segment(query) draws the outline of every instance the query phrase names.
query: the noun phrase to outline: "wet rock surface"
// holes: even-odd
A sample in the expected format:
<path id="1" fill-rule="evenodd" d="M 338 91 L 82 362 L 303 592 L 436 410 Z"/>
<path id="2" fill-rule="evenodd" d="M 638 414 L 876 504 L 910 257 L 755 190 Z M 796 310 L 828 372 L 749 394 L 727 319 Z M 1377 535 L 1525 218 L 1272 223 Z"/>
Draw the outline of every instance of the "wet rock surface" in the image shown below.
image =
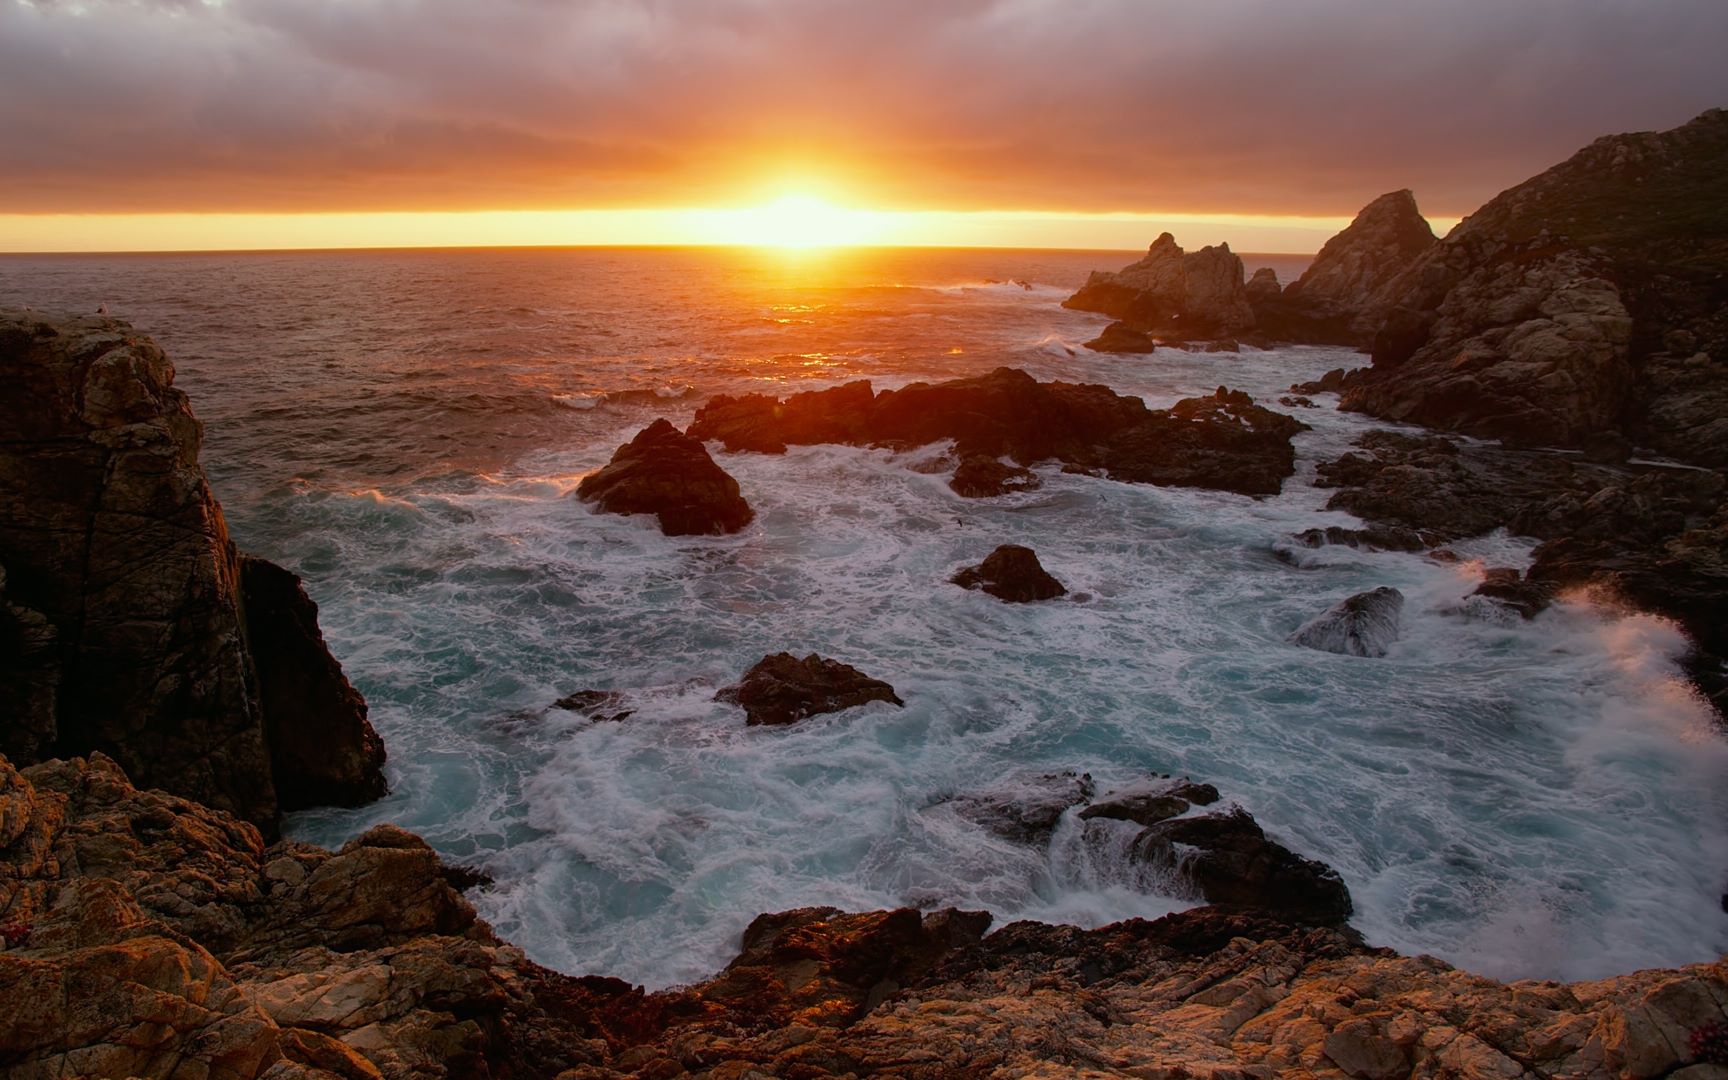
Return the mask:
<path id="1" fill-rule="evenodd" d="M 1158 346 L 1155 338 L 1145 331 L 1134 328 L 1119 320 L 1109 324 L 1097 337 L 1084 343 L 1085 348 L 1099 352 L 1123 354 L 1149 354 L 1155 352 Z"/>
<path id="2" fill-rule="evenodd" d="M 162 350 L 123 321 L 101 317 L 53 319 L 27 312 L 0 312 L 0 429 L 9 433 L 0 447 L 0 636 L 17 644 L 0 665 L 0 752 L 26 763 L 57 755 L 104 752 L 144 781 L 228 810 L 273 832 L 281 808 L 368 801 L 383 792 L 382 747 L 366 720 L 364 706 L 321 641 L 314 607 L 291 572 L 238 554 L 198 461 L 202 432 Z"/>
<path id="3" fill-rule="evenodd" d="M 1333 868 L 1298 855 L 1267 837 L 1253 817 L 1240 808 L 1197 816 L 1175 816 L 1150 824 L 1135 840 L 1134 857 L 1181 873 L 1209 904 L 1250 909 L 1299 922 L 1327 925 L 1342 924 L 1354 910 L 1348 890 Z"/>
<path id="4" fill-rule="evenodd" d="M 734 479 L 715 463 L 701 442 L 679 432 L 670 422 L 660 418 L 618 449 L 607 466 L 581 480 L 576 497 L 612 514 L 653 514 L 665 536 L 720 535 L 738 532 L 755 517 Z"/>
<path id="5" fill-rule="evenodd" d="M 785 652 L 766 656 L 747 672 L 739 683 L 719 691 L 714 699 L 744 707 L 749 725 L 786 725 L 813 716 L 879 701 L 899 706 L 905 705 L 888 683 L 867 676 L 847 664 L 812 653 L 801 659 Z"/>
<path id="6" fill-rule="evenodd" d="M 1290 643 L 1317 650 L 1367 658 L 1382 658 L 1400 635 L 1404 595 L 1396 589 L 1387 587 L 1378 588 L 1351 596 L 1297 629 L 1288 638 Z"/>
<path id="7" fill-rule="evenodd" d="M 1028 469 L 1003 462 L 998 458 L 983 454 L 971 454 L 963 457 L 949 483 L 949 487 L 964 498 L 985 498 L 1038 489 L 1043 484 L 1037 474 Z"/>
<path id="8" fill-rule="evenodd" d="M 1005 602 L 1024 603 L 1052 599 L 1067 594 L 1067 589 L 1045 570 L 1032 550 L 1019 545 L 1006 544 L 997 547 L 979 565 L 965 568 L 954 575 L 951 582 L 964 588 L 982 591 Z"/>

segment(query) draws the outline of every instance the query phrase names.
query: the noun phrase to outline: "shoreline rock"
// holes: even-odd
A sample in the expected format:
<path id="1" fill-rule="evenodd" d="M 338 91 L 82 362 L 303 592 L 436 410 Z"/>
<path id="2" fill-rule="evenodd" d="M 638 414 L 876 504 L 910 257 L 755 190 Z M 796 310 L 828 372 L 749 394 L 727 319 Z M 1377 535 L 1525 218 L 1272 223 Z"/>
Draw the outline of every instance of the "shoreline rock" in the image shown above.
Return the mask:
<path id="1" fill-rule="evenodd" d="M 30 312 L 0 312 L 0 427 L 10 434 L 0 449 L 0 637 L 19 641 L 18 662 L 0 661 L 0 751 L 20 762 L 101 751 L 144 781 L 228 810 L 273 834 L 281 809 L 328 803 L 358 805 L 384 793 L 383 746 L 366 720 L 364 703 L 348 683 L 317 629 L 316 608 L 292 573 L 238 554 L 198 460 L 203 434 L 163 350 L 122 321 L 101 317 L 52 319 Z"/>
<path id="2" fill-rule="evenodd" d="M 1052 599 L 1065 595 L 1068 590 L 1045 570 L 1032 550 L 1019 545 L 1004 544 L 997 547 L 979 565 L 963 568 L 950 579 L 952 583 L 969 590 L 979 590 L 1008 603 L 1026 603 Z"/>
<path id="3" fill-rule="evenodd" d="M 888 683 L 869 677 L 849 665 L 812 653 L 800 660 L 787 651 L 766 656 L 745 673 L 739 683 L 721 689 L 713 700 L 739 705 L 745 709 L 747 725 L 785 726 L 815 715 L 834 712 L 880 700 L 901 708 L 905 705 Z"/>

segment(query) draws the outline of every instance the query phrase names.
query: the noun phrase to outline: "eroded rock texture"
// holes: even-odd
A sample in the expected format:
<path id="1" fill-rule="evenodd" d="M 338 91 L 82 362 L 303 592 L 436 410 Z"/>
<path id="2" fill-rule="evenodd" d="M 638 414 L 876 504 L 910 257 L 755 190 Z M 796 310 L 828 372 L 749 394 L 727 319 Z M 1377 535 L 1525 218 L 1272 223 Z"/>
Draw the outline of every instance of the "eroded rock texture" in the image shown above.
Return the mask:
<path id="1" fill-rule="evenodd" d="M 18 644 L 0 663 L 0 750 L 25 763 L 56 755 L 104 752 L 146 783 L 187 795 L 273 830 L 280 805 L 276 764 L 281 757 L 290 807 L 314 801 L 359 802 L 381 794 L 383 751 L 359 701 L 317 633 L 315 611 L 290 573 L 255 560 L 260 610 L 249 613 L 242 564 L 197 460 L 203 434 L 162 350 L 122 321 L 104 318 L 50 319 L 27 312 L 0 313 L 0 432 L 0 639 Z"/>
<path id="2" fill-rule="evenodd" d="M 1063 303 L 1065 307 L 1109 315 L 1122 323 L 1124 328 L 1177 339 L 1233 336 L 1254 329 L 1256 317 L 1247 297 L 1242 260 L 1225 243 L 1186 254 L 1170 233 L 1164 233 L 1151 245 L 1146 256 L 1116 272 L 1094 271 L 1084 286 Z M 1103 351 L 1145 351 L 1108 349 Z"/>

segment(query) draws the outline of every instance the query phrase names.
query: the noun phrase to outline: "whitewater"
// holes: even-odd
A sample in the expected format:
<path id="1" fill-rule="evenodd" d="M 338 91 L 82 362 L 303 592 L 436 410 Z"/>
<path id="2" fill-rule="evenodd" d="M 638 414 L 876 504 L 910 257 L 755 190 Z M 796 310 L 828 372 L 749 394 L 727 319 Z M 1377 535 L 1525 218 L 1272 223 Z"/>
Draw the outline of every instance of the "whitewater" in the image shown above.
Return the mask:
<path id="1" fill-rule="evenodd" d="M 1090 773 L 1102 792 L 1157 771 L 1214 783 L 1284 844 L 1341 872 L 1368 940 L 1497 977 L 1585 978 L 1709 959 L 1728 947 L 1728 747 L 1675 668 L 1685 641 L 1671 623 L 1574 596 L 1527 623 L 1463 602 L 1488 567 L 1526 565 L 1532 544 L 1503 534 L 1455 545 L 1459 561 L 1291 543 L 1291 532 L 1359 521 L 1326 509 L 1313 471 L 1380 422 L 1322 407 L 1286 409 L 1314 428 L 1296 437 L 1298 472 L 1273 499 L 1124 484 L 1038 467 L 1042 489 L 992 500 L 963 500 L 947 488 L 947 451 L 796 447 L 783 456 L 715 453 L 757 512 L 755 524 L 731 538 L 666 538 L 646 519 L 598 515 L 572 497 L 576 484 L 657 415 L 682 425 L 712 393 L 790 392 L 870 377 L 880 389 L 1013 365 L 1041 378 L 1103 383 L 1157 407 L 1227 384 L 1274 408 L 1290 385 L 1366 358 L 1338 348 L 1110 357 L 1079 348 L 1106 320 L 1058 306 L 1089 269 L 1121 265 L 1122 253 L 860 252 L 844 255 L 616 250 L 0 258 L 0 304 L 92 312 L 100 302 L 163 342 L 207 431 L 204 462 L 240 546 L 295 569 L 321 607 L 322 626 L 389 747 L 392 795 L 369 807 L 295 814 L 290 836 L 335 845 L 380 821 L 396 821 L 495 881 L 471 897 L 500 932 L 546 965 L 662 987 L 701 978 L 726 963 L 756 913 L 814 904 L 986 908 L 997 916 L 1098 924 L 1187 907 L 1066 820 L 1047 852 L 1011 845 L 953 812 L 945 798 L 1067 770 Z M 895 686 L 906 708 L 876 704 L 779 729 L 745 728 L 740 709 L 711 700 L 765 652 L 831 655 Z M 1335 655 L 1287 644 L 1289 632 L 1348 595 L 1386 584 L 1404 592 L 1403 636 L 1381 660 Z M 1050 603 L 1010 606 L 946 582 L 1002 542 L 1029 545 L 1070 594 Z M 598 723 L 550 704 L 582 689 L 618 690 L 633 716 Z"/>

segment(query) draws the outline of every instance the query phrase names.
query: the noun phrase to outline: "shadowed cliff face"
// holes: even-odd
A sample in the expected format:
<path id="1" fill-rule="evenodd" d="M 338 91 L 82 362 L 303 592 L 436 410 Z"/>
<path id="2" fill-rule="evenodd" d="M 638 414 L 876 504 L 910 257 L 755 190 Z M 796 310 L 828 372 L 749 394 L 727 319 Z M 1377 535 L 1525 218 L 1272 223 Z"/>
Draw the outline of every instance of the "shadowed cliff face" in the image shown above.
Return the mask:
<path id="1" fill-rule="evenodd" d="M 1728 180 L 1728 111 L 1714 110 L 1673 131 L 1606 136 L 1563 163 L 1489 201 L 1392 285 L 1388 317 L 1373 340 L 1374 367 L 1346 390 L 1343 406 L 1389 418 L 1530 444 L 1577 446 L 1604 432 L 1623 432 L 1639 443 L 1689 462 L 1720 468 L 1728 460 Z"/>
<path id="2" fill-rule="evenodd" d="M 315 609 L 292 611 L 300 598 L 281 599 L 287 572 L 261 563 L 247 576 L 198 462 L 202 432 L 161 349 L 117 319 L 51 320 L 17 311 L 0 315 L 0 430 L 8 433 L 0 448 L 0 636 L 20 646 L 0 663 L 0 748 L 22 762 L 101 750 L 148 784 L 190 796 L 272 830 L 280 809 L 323 801 L 360 802 L 382 793 L 382 746 L 365 721 L 365 708 L 316 634 Z M 285 766 L 280 793 L 274 760 L 320 763 Z"/>
<path id="3" fill-rule="evenodd" d="M 450 883 L 455 876 L 417 836 L 381 825 L 334 852 L 291 841 L 267 846 L 253 826 L 182 798 L 134 788 L 114 762 L 99 756 L 18 770 L 0 756 L 0 995 L 9 1013 L 0 1030 L 0 1071 L 31 1080 L 69 1075 L 199 1077 L 227 1080 L 406 1080 L 450 1076 L 607 1080 L 625 1077 L 894 1077 L 1161 1076 L 1354 1078 L 1528 1076 L 1713 1079 L 1719 1065 L 1674 1072 L 1709 1058 L 1708 1033 L 1728 1021 L 1728 963 L 1646 971 L 1591 983 L 1498 982 L 1365 946 L 1353 932 L 1210 908 L 1090 930 L 1021 921 L 981 938 L 991 919 L 981 912 L 795 910 L 760 917 L 743 933 L 738 958 L 706 982 L 650 995 L 615 979 L 557 975 L 500 941 Z"/>

